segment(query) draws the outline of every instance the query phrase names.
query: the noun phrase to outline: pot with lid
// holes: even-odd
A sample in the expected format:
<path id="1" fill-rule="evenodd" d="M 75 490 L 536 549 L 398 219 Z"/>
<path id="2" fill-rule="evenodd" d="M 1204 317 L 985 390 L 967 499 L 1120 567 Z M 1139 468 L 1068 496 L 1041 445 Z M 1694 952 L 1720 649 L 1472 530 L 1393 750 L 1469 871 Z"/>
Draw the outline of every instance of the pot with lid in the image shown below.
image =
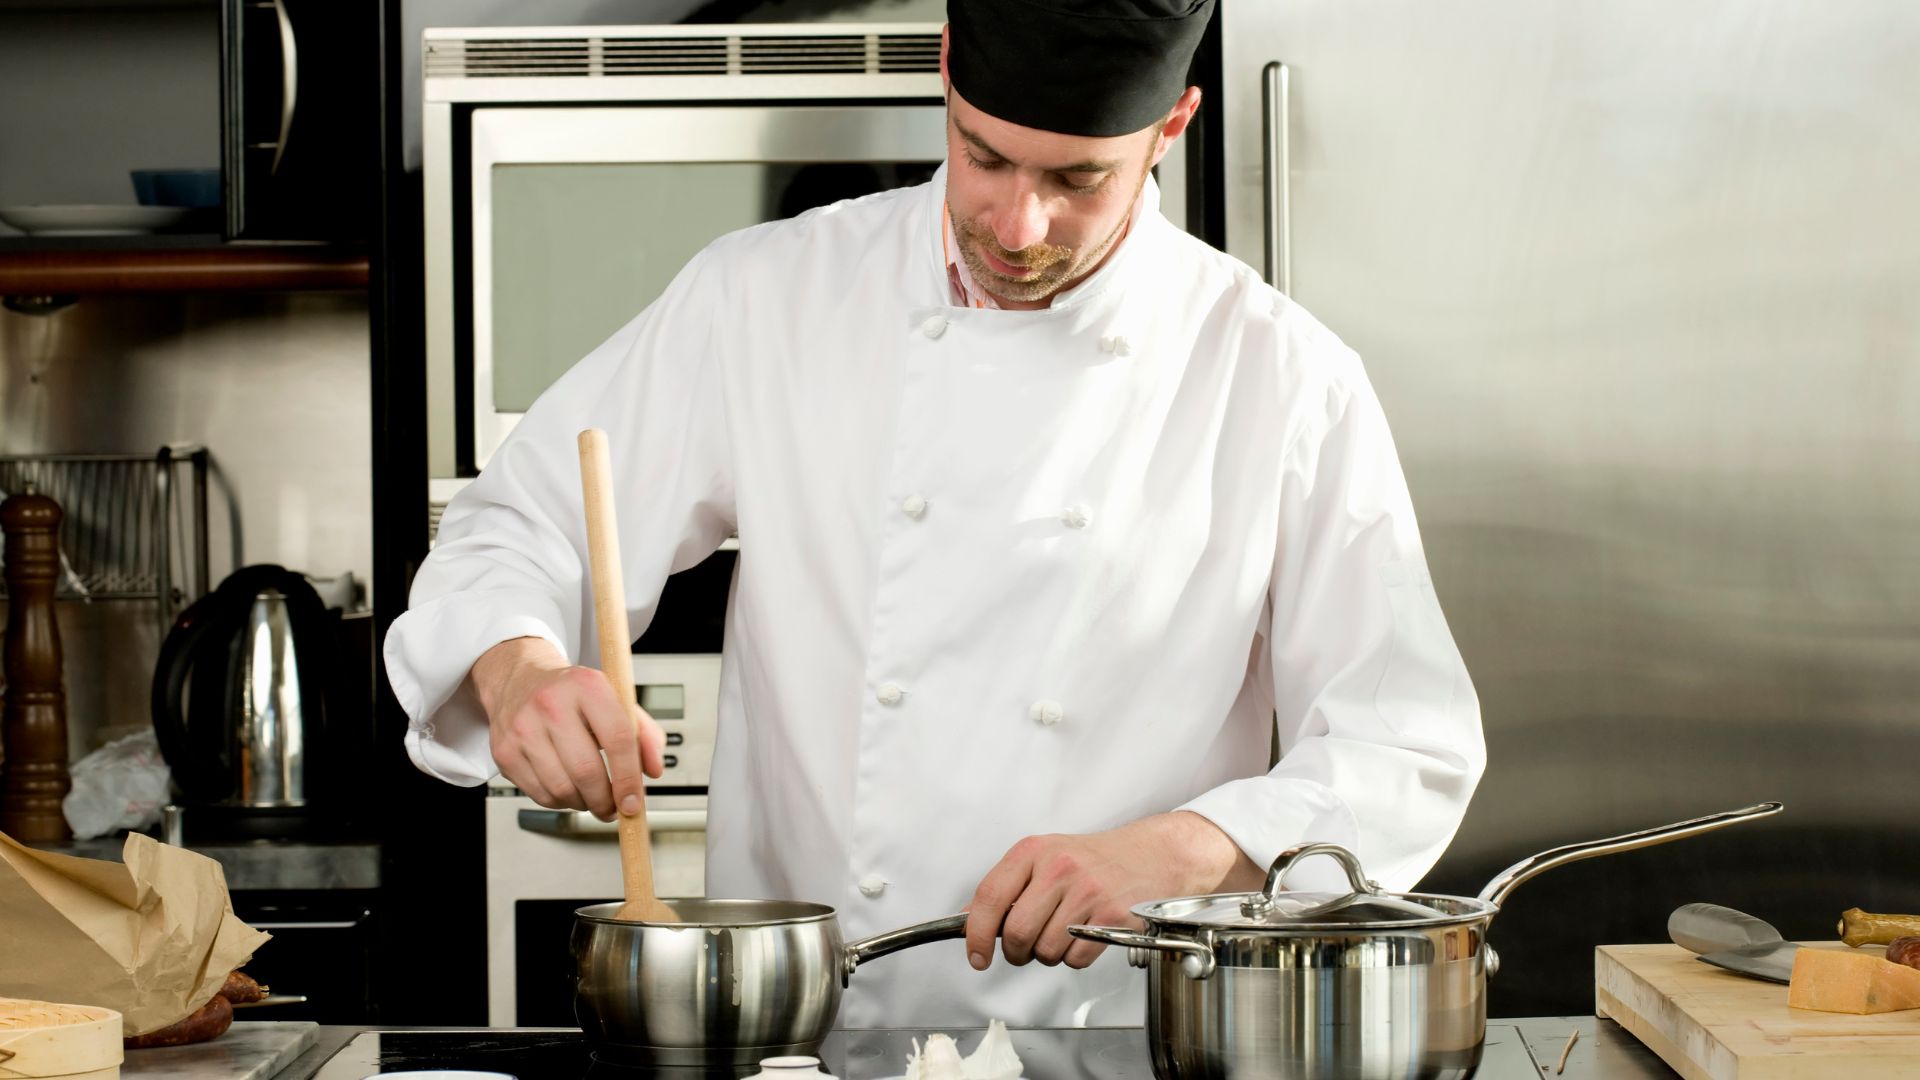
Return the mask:
<path id="1" fill-rule="evenodd" d="M 1601 840 L 1556 848 L 1524 859 L 1497 875 L 1476 897 L 1387 892 L 1366 877 L 1358 858 L 1337 844 L 1308 844 L 1280 853 L 1259 892 L 1188 897 L 1139 904 L 1132 909 L 1146 930 L 1073 925 L 1072 936 L 1127 948 L 1131 964 L 1148 969 L 1147 1036 L 1154 1074 L 1160 1080 L 1293 1080 L 1449 1080 L 1471 1076 L 1479 1064 L 1486 1023 L 1485 980 L 1498 970 L 1498 958 L 1485 940 L 1486 928 L 1514 887 L 1544 871 L 1573 861 L 1663 843 L 1776 813 L 1782 804 L 1770 802 Z M 1299 860 L 1318 855 L 1336 857 L 1346 869 L 1352 891 L 1343 894 L 1287 892 L 1284 879 Z"/>

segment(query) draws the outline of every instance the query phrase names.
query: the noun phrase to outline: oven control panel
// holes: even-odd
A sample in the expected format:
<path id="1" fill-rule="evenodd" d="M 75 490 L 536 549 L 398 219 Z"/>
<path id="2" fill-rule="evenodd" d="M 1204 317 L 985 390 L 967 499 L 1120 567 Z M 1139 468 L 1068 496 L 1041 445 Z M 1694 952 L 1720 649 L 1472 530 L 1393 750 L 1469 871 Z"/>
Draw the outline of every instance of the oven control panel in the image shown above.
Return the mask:
<path id="1" fill-rule="evenodd" d="M 721 658 L 716 654 L 634 654 L 633 659 L 636 700 L 666 733 L 665 768 L 662 779 L 650 781 L 649 787 L 692 788 L 704 792 L 708 785 L 716 732 Z"/>

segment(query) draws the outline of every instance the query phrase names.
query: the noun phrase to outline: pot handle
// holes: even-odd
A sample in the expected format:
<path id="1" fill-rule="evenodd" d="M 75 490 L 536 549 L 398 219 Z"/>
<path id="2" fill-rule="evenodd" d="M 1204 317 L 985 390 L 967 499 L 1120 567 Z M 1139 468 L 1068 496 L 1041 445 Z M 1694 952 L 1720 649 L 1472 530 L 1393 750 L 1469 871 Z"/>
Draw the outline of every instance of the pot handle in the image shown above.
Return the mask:
<path id="1" fill-rule="evenodd" d="M 1157 937 L 1120 928 L 1084 925 L 1069 926 L 1069 933 L 1076 938 L 1125 948 L 1156 951 L 1180 955 L 1181 971 L 1191 979 L 1203 981 L 1215 972 L 1216 962 L 1212 950 L 1195 941 L 1173 938 Z"/>
<path id="2" fill-rule="evenodd" d="M 1311 918 L 1347 906 L 1361 898 L 1383 895 L 1382 885 L 1367 878 L 1357 857 L 1349 849 L 1332 843 L 1316 842 L 1296 846 L 1280 853 L 1271 866 L 1262 891 L 1250 894 L 1241 903 L 1241 913 L 1248 918 L 1265 918 L 1272 910 L 1284 886 L 1284 878 L 1299 861 L 1310 856 L 1322 854 L 1334 857 L 1342 866 L 1348 877 L 1352 892 L 1321 905 L 1296 913 L 1295 918 Z"/>
<path id="3" fill-rule="evenodd" d="M 843 948 L 842 985 L 846 986 L 853 972 L 860 964 L 894 952 L 936 941 L 963 938 L 969 914 L 965 912 L 887 932 L 846 944 Z"/>
<path id="4" fill-rule="evenodd" d="M 1478 898 L 1499 907 L 1511 891 L 1524 882 L 1548 870 L 1574 861 L 1641 848 L 1684 838 L 1738 823 L 1778 813 L 1784 806 L 1779 802 L 1765 802 L 1748 807 L 1727 811 L 1600 840 L 1563 846 L 1533 855 L 1514 864 L 1494 877 L 1478 894 Z"/>

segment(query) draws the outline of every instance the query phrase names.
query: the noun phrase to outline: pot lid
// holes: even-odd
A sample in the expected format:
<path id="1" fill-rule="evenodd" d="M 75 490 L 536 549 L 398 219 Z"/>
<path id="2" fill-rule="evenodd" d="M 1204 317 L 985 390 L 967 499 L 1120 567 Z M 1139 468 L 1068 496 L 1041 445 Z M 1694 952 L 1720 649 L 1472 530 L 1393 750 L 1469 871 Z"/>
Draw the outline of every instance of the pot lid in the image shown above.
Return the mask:
<path id="1" fill-rule="evenodd" d="M 1322 930 L 1427 926 L 1478 918 L 1498 910 L 1491 903 L 1463 898 L 1388 893 L 1365 876 L 1356 856 L 1339 845 L 1319 843 L 1303 845 L 1281 853 L 1270 870 L 1264 890 L 1258 892 L 1191 897 L 1144 904 L 1132 910 L 1144 919 L 1220 928 Z M 1283 883 L 1288 871 L 1303 858 L 1319 854 L 1335 857 L 1346 870 L 1353 891 L 1343 893 L 1287 891 Z"/>
<path id="2" fill-rule="evenodd" d="M 1324 930 L 1428 925 L 1453 922 L 1491 912 L 1491 904 L 1482 909 L 1452 910 L 1423 903 L 1412 897 L 1391 894 L 1284 892 L 1262 913 L 1248 914 L 1248 902 L 1267 898 L 1264 893 L 1228 894 L 1183 898 L 1142 905 L 1133 911 L 1141 917 L 1158 921 L 1232 929 L 1283 929 Z"/>

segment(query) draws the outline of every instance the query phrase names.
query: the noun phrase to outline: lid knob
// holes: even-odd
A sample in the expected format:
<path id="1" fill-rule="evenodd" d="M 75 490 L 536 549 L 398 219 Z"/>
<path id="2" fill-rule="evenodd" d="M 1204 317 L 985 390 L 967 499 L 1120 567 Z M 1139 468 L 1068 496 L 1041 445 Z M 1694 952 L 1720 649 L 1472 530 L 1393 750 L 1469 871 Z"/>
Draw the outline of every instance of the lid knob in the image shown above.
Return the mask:
<path id="1" fill-rule="evenodd" d="M 1319 842 L 1295 846 L 1280 853 L 1272 865 L 1262 892 L 1249 894 L 1241 905 L 1241 913 L 1248 918 L 1264 919 L 1272 912 L 1284 885 L 1285 876 L 1300 860 L 1313 855 L 1329 855 L 1337 859 L 1345 869 L 1353 891 L 1328 903 L 1297 913 L 1297 918 L 1308 918 L 1349 905 L 1359 898 L 1383 895 L 1384 890 L 1378 883 L 1366 877 L 1357 856 L 1344 847 L 1330 843 Z"/>

